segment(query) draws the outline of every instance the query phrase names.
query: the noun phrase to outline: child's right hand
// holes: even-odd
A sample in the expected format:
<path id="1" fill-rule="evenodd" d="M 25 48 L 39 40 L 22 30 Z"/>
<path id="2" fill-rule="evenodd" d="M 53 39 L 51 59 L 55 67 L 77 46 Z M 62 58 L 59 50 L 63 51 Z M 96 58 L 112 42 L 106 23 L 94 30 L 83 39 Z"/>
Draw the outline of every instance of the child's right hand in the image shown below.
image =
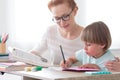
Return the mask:
<path id="1" fill-rule="evenodd" d="M 87 63 L 88 64 L 81 65 L 80 68 L 89 68 L 96 69 L 100 69 L 100 67 L 99 66 L 95 64 Z"/>
<path id="2" fill-rule="evenodd" d="M 68 60 L 70 59 L 66 60 L 65 64 L 63 60 L 62 62 L 61 60 L 60 65 L 62 68 L 67 68 L 71 66 L 72 64 L 70 60 Z"/>

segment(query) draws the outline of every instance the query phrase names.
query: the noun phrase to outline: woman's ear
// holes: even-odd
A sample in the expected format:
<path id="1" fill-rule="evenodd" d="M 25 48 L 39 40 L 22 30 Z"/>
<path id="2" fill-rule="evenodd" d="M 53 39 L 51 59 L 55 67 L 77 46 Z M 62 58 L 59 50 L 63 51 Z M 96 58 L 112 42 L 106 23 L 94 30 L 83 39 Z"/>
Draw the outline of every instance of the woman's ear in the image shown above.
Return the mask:
<path id="1" fill-rule="evenodd" d="M 77 14 L 78 8 L 77 6 L 76 6 L 73 11 L 74 12 L 74 16 Z"/>

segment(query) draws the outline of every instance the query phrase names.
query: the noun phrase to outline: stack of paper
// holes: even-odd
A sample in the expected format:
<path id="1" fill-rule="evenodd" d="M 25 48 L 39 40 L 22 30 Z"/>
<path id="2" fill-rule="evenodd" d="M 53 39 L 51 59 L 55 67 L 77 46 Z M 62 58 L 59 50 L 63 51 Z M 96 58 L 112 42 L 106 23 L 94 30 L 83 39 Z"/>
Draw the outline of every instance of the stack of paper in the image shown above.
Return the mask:
<path id="1" fill-rule="evenodd" d="M 0 54 L 0 62 L 5 62 L 9 61 L 9 54 L 7 53 L 2 53 L 4 54 Z"/>
<path id="2" fill-rule="evenodd" d="M 0 71 L 20 71 L 24 70 L 25 67 L 31 66 L 32 65 L 28 65 L 22 62 L 2 62 L 4 63 L 0 63 Z"/>

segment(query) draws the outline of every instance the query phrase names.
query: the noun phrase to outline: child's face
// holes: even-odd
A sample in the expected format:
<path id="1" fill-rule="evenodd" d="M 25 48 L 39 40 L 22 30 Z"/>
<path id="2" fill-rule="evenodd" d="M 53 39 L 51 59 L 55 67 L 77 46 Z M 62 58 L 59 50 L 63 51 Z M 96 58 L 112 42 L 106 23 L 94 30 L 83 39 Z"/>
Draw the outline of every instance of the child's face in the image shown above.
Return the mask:
<path id="1" fill-rule="evenodd" d="M 90 56 L 97 58 L 103 55 L 105 53 L 103 51 L 104 45 L 96 44 L 94 43 L 84 42 L 84 49 L 86 53 Z"/>

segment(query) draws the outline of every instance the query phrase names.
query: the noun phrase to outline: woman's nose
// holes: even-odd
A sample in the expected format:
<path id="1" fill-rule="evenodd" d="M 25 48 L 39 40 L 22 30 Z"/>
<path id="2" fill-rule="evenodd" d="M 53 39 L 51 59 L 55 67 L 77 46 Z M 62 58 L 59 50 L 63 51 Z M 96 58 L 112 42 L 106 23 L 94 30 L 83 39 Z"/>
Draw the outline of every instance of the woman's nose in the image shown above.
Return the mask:
<path id="1" fill-rule="evenodd" d="M 61 19 L 59 24 L 62 26 L 66 25 L 65 24 L 65 21 L 62 19 Z"/>

